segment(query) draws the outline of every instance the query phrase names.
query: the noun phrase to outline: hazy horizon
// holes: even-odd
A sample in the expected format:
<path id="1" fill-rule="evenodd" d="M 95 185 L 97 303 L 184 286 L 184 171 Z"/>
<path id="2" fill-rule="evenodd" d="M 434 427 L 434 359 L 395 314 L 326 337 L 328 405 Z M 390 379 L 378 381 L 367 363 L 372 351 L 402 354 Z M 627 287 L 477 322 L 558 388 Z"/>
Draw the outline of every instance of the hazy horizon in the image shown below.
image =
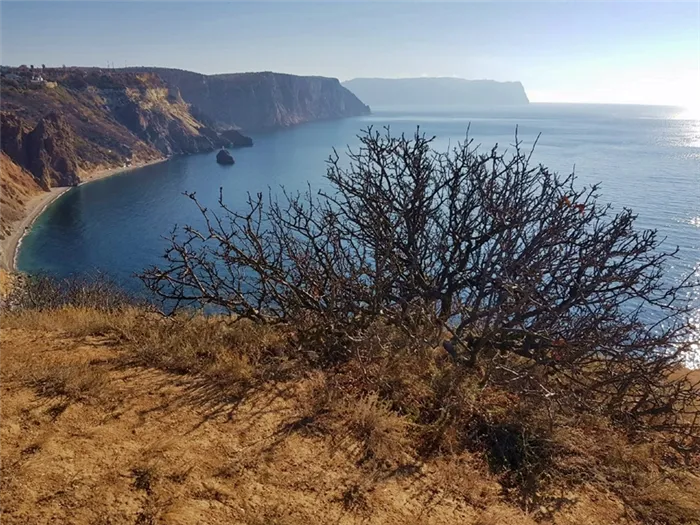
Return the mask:
<path id="1" fill-rule="evenodd" d="M 405 78 L 438 77 L 522 82 L 531 102 L 614 103 L 700 107 L 700 3 L 696 2 L 556 2 L 405 3 L 317 2 L 254 2 L 41 2 L 1 2 L 2 63 L 6 65 L 33 64 L 91 66 L 156 66 L 183 69 L 207 74 L 264 71 L 333 77 L 343 81 L 355 78 Z"/>

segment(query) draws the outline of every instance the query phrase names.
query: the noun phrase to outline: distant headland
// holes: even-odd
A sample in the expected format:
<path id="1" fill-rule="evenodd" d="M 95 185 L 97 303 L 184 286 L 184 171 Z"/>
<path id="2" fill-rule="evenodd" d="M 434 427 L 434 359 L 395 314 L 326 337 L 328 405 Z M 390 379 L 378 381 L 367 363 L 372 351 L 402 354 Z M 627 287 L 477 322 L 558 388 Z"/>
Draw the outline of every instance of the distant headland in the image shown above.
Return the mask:
<path id="1" fill-rule="evenodd" d="M 366 103 L 373 107 L 404 106 L 443 106 L 447 107 L 517 105 L 528 104 L 529 100 L 521 82 L 500 82 L 492 80 L 470 80 L 448 77 L 422 77 L 418 78 L 357 78 L 343 82 L 343 86 L 351 91 Z"/>
<path id="2" fill-rule="evenodd" d="M 191 105 L 195 116 L 211 122 L 217 128 L 235 128 L 250 132 L 273 130 L 313 121 L 334 119 L 369 114 L 370 108 L 335 78 L 316 76 L 301 76 L 271 72 L 241 73 L 206 75 L 178 69 L 143 67 L 126 69 L 128 71 L 155 74 L 170 86 L 176 88 L 186 102 Z"/>

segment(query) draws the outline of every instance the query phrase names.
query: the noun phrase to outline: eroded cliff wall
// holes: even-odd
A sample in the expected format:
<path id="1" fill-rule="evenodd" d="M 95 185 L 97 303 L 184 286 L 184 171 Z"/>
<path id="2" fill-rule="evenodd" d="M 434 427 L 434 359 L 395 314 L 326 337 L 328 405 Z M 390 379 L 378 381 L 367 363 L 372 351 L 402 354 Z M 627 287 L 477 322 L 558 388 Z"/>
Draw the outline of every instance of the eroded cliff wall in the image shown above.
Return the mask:
<path id="1" fill-rule="evenodd" d="M 283 128 L 306 122 L 364 115 L 371 111 L 366 105 L 336 79 L 316 76 L 300 76 L 269 72 L 211 75 L 204 75 L 187 71 L 157 68 L 145 68 L 140 70 L 155 73 L 172 87 L 177 88 L 186 102 L 192 105 L 194 114 L 202 113 L 206 118 L 212 120 L 219 129 L 233 127 L 251 132 Z"/>

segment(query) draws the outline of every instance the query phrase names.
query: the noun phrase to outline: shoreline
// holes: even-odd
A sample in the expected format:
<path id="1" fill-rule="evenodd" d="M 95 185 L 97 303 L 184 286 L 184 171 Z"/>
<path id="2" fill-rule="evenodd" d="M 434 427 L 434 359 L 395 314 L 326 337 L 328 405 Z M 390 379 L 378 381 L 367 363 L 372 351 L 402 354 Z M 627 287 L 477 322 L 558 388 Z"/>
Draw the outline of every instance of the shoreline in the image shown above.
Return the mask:
<path id="1" fill-rule="evenodd" d="M 16 271 L 16 262 L 23 239 L 31 230 L 38 217 L 53 203 L 73 187 L 69 186 L 52 188 L 48 191 L 35 196 L 27 203 L 24 218 L 12 224 L 10 233 L 4 239 L 0 240 L 0 267 L 11 272 Z M 79 186 L 132 170 L 167 161 L 167 157 L 133 165 L 128 167 L 119 167 L 96 170 L 82 175 Z"/>

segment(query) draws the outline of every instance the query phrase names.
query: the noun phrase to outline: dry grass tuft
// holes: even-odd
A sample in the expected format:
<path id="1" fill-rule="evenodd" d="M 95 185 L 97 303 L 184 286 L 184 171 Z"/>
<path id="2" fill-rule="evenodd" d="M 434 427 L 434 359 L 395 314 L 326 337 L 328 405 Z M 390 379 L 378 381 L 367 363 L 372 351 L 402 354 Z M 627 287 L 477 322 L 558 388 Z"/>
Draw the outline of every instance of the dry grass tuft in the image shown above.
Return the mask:
<path id="1" fill-rule="evenodd" d="M 343 508 L 348 511 L 361 514 L 365 514 L 370 510 L 370 506 L 367 494 L 367 488 L 358 483 L 352 483 L 343 489 L 339 501 L 342 502 Z"/>
<path id="2" fill-rule="evenodd" d="M 409 438 L 410 423 L 391 409 L 389 402 L 381 400 L 375 392 L 356 399 L 343 399 L 335 410 L 337 419 L 360 444 L 360 462 L 371 461 L 378 466 L 394 466 L 404 463 L 412 458 L 411 442 Z"/>
<path id="3" fill-rule="evenodd" d="M 229 322 L 221 319 L 204 317 L 200 315 L 188 316 L 181 315 L 173 318 L 143 318 L 122 332 L 135 359 L 142 365 L 155 367 L 180 374 L 203 373 L 218 383 L 230 382 L 234 383 L 250 381 L 262 372 L 262 362 L 268 358 L 271 350 L 283 343 L 283 337 L 266 327 L 257 326 L 247 322 Z"/>
<path id="4" fill-rule="evenodd" d="M 104 369 L 86 363 L 74 364 L 63 363 L 59 364 L 51 363 L 42 363 L 28 371 L 26 383 L 34 389 L 38 396 L 49 398 L 64 398 L 72 402 L 98 402 L 108 379 L 107 374 Z M 52 407 L 53 410 L 65 410 L 65 407 L 59 405 L 59 408 Z"/>
<path id="5" fill-rule="evenodd" d="M 158 477 L 156 470 L 152 465 L 146 465 L 144 466 L 140 466 L 132 469 L 131 473 L 133 477 L 133 485 L 135 489 L 144 491 L 146 494 L 151 495 L 153 491 L 153 487 Z"/>
<path id="6" fill-rule="evenodd" d="M 16 274 L 9 272 L 3 268 L 0 267 L 0 301 L 4 302 L 9 295 L 11 295 L 12 291 L 16 284 Z"/>

